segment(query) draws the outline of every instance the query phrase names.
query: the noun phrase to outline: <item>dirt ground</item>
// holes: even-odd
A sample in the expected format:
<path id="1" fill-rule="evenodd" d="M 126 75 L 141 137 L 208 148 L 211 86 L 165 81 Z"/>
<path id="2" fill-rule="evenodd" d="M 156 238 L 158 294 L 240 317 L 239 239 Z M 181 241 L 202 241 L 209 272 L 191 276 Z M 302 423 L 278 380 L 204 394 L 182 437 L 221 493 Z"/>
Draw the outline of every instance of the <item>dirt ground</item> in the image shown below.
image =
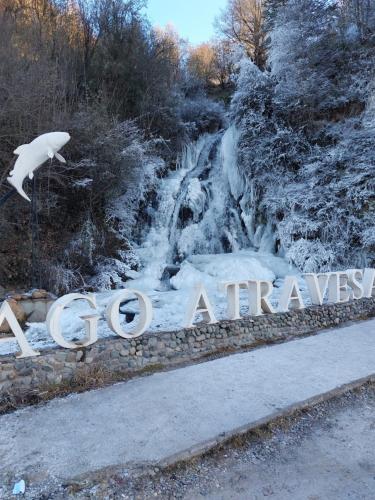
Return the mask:
<path id="1" fill-rule="evenodd" d="M 103 471 L 98 475 L 62 485 L 51 482 L 38 490 L 27 490 L 24 498 L 43 499 L 135 499 L 139 500 L 155 498 L 168 499 L 256 500 L 260 499 L 307 500 L 375 499 L 375 385 L 372 384 L 281 420 L 233 440 L 210 453 L 193 461 L 162 470 L 156 467 L 139 470 L 121 469 Z"/>

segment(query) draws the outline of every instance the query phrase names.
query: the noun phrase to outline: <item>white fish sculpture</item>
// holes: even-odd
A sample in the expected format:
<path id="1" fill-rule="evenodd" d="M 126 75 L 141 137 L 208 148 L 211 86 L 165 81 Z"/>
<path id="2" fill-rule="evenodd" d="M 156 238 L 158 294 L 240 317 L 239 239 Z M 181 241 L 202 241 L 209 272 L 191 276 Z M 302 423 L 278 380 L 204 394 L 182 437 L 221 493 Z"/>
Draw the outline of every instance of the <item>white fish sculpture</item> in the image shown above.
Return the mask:
<path id="1" fill-rule="evenodd" d="M 46 161 L 55 157 L 62 163 L 66 163 L 65 159 L 57 152 L 70 140 L 70 135 L 65 132 L 51 132 L 39 136 L 30 143 L 19 146 L 13 153 L 19 156 L 7 180 L 13 186 L 22 197 L 29 201 L 31 201 L 24 191 L 22 186 L 24 179 L 28 176 L 31 180 L 34 175 L 34 171 Z"/>

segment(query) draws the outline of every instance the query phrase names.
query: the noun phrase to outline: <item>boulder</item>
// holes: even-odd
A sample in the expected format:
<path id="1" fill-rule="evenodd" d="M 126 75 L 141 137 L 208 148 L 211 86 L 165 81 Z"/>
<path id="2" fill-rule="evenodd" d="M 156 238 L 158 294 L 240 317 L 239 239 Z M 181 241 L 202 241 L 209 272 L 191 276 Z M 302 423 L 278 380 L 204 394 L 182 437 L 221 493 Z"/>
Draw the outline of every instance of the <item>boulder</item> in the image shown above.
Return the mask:
<path id="1" fill-rule="evenodd" d="M 14 299 L 12 300 L 18 301 L 22 300 L 22 294 L 16 293 L 12 294 L 7 297 L 10 299 Z"/>
<path id="2" fill-rule="evenodd" d="M 25 312 L 21 305 L 15 299 L 11 298 L 10 297 L 7 301 L 12 310 L 15 315 L 17 320 L 21 324 L 25 322 L 27 317 Z M 0 326 L 0 333 L 10 333 L 10 328 L 8 322 L 5 320 Z"/>
<path id="3" fill-rule="evenodd" d="M 37 289 L 32 292 L 32 299 L 44 299 L 48 298 L 48 293 L 46 290 L 42 289 Z"/>

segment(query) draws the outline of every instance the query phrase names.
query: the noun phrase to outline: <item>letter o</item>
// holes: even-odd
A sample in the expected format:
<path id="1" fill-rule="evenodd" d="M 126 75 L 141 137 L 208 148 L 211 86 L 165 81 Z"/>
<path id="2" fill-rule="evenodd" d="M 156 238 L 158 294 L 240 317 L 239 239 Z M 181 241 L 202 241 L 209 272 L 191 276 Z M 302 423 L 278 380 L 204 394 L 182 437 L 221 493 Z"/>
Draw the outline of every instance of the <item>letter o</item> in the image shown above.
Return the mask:
<path id="1" fill-rule="evenodd" d="M 150 325 L 152 320 L 152 304 L 150 300 L 146 295 L 139 291 L 131 289 L 125 289 L 115 294 L 108 303 L 106 310 L 106 319 L 109 326 L 113 332 L 125 339 L 133 339 L 142 335 Z M 140 313 L 137 327 L 130 334 L 124 331 L 121 326 L 119 314 L 119 309 L 122 302 L 127 299 L 131 295 L 135 295 L 139 303 Z"/>

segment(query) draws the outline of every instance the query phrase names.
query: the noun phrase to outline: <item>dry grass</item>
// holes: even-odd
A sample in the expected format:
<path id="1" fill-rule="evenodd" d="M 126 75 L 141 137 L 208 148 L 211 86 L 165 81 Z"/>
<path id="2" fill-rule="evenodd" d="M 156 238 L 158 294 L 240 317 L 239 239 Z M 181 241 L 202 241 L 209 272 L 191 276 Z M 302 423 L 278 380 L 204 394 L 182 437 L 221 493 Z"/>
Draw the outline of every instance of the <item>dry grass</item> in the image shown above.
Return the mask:
<path id="1" fill-rule="evenodd" d="M 106 366 L 99 364 L 89 366 L 85 366 L 77 370 L 73 377 L 68 380 L 64 380 L 59 383 L 53 383 L 42 386 L 35 390 L 25 389 L 3 395 L 0 401 L 0 414 L 8 413 L 26 406 L 35 405 L 46 402 L 58 397 L 62 397 L 74 393 L 81 393 L 90 390 L 102 388 L 117 382 L 126 381 L 132 378 L 149 375 L 156 372 L 162 371 L 165 367 L 161 364 L 156 364 L 150 365 L 136 371 L 131 372 L 127 370 L 112 372 Z"/>

